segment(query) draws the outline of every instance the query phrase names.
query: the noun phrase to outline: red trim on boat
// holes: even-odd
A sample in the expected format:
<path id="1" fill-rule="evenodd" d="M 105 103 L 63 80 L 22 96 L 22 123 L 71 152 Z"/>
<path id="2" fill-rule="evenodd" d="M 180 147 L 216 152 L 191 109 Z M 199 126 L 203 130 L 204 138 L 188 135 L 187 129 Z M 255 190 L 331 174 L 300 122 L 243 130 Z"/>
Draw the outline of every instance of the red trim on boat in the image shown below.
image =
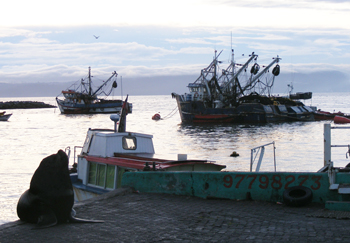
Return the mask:
<path id="1" fill-rule="evenodd" d="M 339 124 L 345 124 L 350 123 L 350 119 L 345 117 L 339 116 L 335 116 L 334 119 L 334 123 Z"/>
<path id="2" fill-rule="evenodd" d="M 227 166 L 212 163 L 205 160 L 189 160 L 179 161 L 165 160 L 153 158 L 140 157 L 127 155 L 126 157 L 107 157 L 85 156 L 84 157 L 87 161 L 107 164 L 130 168 L 141 170 L 145 167 L 145 163 L 147 162 L 151 168 L 154 162 L 156 166 L 156 169 L 164 169 L 177 166 L 184 165 L 207 164 L 211 164 L 220 167 L 224 168 Z"/>

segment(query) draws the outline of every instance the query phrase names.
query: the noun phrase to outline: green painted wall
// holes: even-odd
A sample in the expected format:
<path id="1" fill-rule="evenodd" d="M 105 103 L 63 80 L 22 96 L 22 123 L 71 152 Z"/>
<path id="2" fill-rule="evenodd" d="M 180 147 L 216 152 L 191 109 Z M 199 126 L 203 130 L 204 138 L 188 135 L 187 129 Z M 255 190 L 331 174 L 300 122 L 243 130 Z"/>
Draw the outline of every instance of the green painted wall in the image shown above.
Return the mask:
<path id="1" fill-rule="evenodd" d="M 279 202 L 283 202 L 283 192 L 290 187 L 300 185 L 310 188 L 313 193 L 313 202 L 324 203 L 330 200 L 339 201 L 341 198 L 336 191 L 329 191 L 329 181 L 327 173 L 301 173 L 279 172 L 217 172 L 128 172 L 123 175 L 122 186 L 129 186 L 141 192 L 164 193 L 195 196 L 203 198 L 218 198 L 243 200 L 249 198 L 256 200 Z M 350 183 L 350 178 L 349 174 L 343 173 L 338 173 L 337 180 Z"/>

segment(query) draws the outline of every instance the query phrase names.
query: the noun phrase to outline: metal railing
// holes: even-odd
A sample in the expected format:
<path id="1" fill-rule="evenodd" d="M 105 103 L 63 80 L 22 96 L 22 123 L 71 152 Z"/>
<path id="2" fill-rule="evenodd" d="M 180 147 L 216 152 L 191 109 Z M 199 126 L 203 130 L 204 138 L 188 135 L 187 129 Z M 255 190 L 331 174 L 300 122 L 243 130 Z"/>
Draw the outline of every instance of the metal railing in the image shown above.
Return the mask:
<path id="1" fill-rule="evenodd" d="M 252 149 L 251 150 L 251 157 L 250 168 L 250 172 L 252 172 L 254 162 L 256 159 L 260 151 L 260 154 L 259 159 L 255 170 L 257 173 L 260 169 L 260 168 L 263 158 L 265 150 L 265 146 L 272 145 L 273 145 L 274 164 L 274 170 L 276 173 L 276 159 L 275 152 L 276 146 L 275 148 L 275 143 L 273 140 L 273 142 L 256 147 Z M 254 153 L 256 153 L 255 156 L 254 158 Z"/>
<path id="2" fill-rule="evenodd" d="M 350 129 L 350 127 L 346 126 L 348 127 L 331 127 L 331 124 L 327 123 L 328 124 L 324 124 L 324 166 L 329 166 L 329 165 L 333 166 L 333 162 L 331 160 L 331 148 L 334 147 L 347 147 L 348 149 L 347 155 L 349 152 L 350 154 L 350 145 L 332 145 L 331 142 L 331 129 Z"/>

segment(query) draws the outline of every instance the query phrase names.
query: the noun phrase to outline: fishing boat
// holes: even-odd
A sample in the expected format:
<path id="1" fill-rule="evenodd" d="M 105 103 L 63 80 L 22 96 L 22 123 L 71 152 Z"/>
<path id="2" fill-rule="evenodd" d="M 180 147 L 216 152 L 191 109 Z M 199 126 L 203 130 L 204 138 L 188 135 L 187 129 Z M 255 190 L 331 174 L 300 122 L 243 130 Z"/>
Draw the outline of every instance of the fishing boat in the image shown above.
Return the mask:
<path id="1" fill-rule="evenodd" d="M 122 177 L 125 172 L 136 171 L 219 171 L 227 167 L 207 160 L 189 160 L 185 154 L 179 154 L 177 160 L 171 160 L 154 158 L 155 152 L 152 139 L 153 135 L 126 131 L 127 100 L 126 98 L 121 114 L 112 114 L 110 119 L 114 121 L 114 129 L 89 129 L 83 146 L 74 146 L 74 164 L 73 168 L 76 168 L 76 173 L 72 173 L 71 177 L 76 200 L 80 201 L 108 192 L 121 186 Z M 76 148 L 81 148 L 81 153 L 76 155 Z"/>
<path id="2" fill-rule="evenodd" d="M 8 119 L 13 115 L 11 114 L 4 114 L 7 112 L 3 111 L 5 112 L 0 112 L 0 121 L 8 121 Z"/>
<path id="3" fill-rule="evenodd" d="M 219 64 L 221 63 L 218 59 L 222 51 L 217 55 L 216 50 L 214 58 L 208 67 L 202 69 L 200 75 L 195 82 L 188 84 L 189 92 L 181 95 L 172 92 L 172 97 L 176 98 L 177 104 L 181 119 L 183 123 L 263 123 L 287 121 L 310 121 L 314 120 L 313 111 L 317 108 L 304 105 L 302 102 L 283 97 L 271 95 L 271 90 L 275 81 L 275 77 L 279 75 L 280 71 L 279 61 L 282 60 L 278 56 L 272 59 L 271 63 L 267 65 L 260 71 L 260 66 L 257 62 L 258 55 L 253 52 L 244 64 L 239 64 L 234 61 L 234 55 L 232 49 L 232 59 L 230 65 L 225 69 L 219 70 Z M 268 70 L 274 66 L 271 72 Z"/>
<path id="4" fill-rule="evenodd" d="M 105 81 L 94 91 L 92 87 L 92 82 L 91 69 L 89 66 L 88 77 L 81 79 L 80 83 L 77 88 L 69 88 L 66 90 L 62 91 L 63 99 L 56 98 L 57 103 L 60 110 L 62 114 L 83 114 L 106 113 L 115 113 L 120 112 L 123 105 L 123 100 L 111 100 L 106 98 L 111 94 L 113 89 L 117 88 L 117 84 L 116 80 L 118 75 L 115 70 L 112 74 L 112 76 Z M 132 111 L 132 104 L 128 104 L 129 112 L 130 114 Z M 103 94 L 107 97 L 104 99 L 97 97 Z M 110 90 L 106 92 L 104 90 L 110 86 Z"/>

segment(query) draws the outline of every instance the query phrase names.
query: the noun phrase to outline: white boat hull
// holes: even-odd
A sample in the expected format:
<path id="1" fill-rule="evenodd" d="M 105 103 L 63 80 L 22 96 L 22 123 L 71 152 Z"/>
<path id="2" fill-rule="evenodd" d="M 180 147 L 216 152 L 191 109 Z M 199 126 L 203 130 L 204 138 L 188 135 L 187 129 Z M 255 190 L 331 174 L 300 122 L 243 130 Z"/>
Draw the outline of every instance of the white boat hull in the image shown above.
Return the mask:
<path id="1" fill-rule="evenodd" d="M 99 102 L 90 104 L 86 104 L 67 102 L 64 100 L 56 99 L 59 108 L 61 113 L 64 114 L 89 114 L 110 113 L 118 113 L 120 112 L 122 108 L 123 102 L 119 100 L 104 102 Z M 132 109 L 132 104 L 129 103 L 129 113 L 131 113 Z"/>

